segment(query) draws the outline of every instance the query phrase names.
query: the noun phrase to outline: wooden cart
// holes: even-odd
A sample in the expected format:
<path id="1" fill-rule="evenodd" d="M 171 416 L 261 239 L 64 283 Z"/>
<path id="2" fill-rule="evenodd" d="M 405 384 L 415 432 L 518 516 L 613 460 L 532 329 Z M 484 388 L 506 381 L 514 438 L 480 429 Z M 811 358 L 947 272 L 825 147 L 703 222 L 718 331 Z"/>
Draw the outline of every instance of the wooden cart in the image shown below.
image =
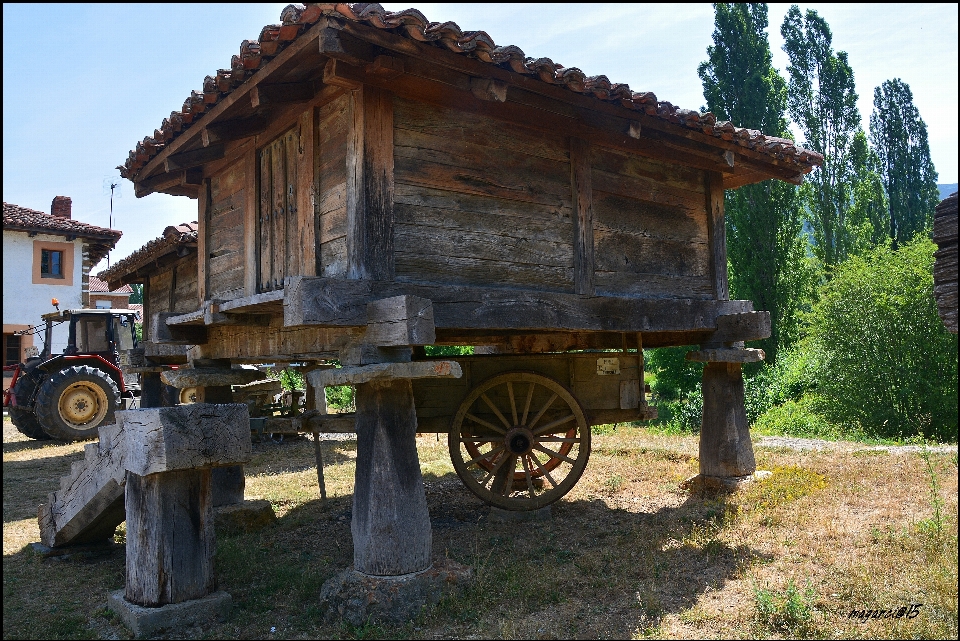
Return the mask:
<path id="1" fill-rule="evenodd" d="M 453 23 L 431 24 L 416 9 L 392 14 L 375 5 L 288 5 L 278 25 L 267 25 L 257 41 L 244 41 L 229 68 L 221 69 L 133 150 L 120 172 L 134 182 L 138 198 L 157 191 L 198 199 L 196 276 L 144 256 L 101 275 L 112 285 L 144 282 L 150 343 L 193 345 L 187 359 L 222 386 L 230 364 L 248 362 L 343 363 L 339 381 L 357 385 L 358 460 L 354 508 L 355 568 L 373 574 L 401 574 L 424 568 L 430 533 L 414 440 L 416 430 L 449 431 L 454 465 L 470 489 L 493 505 L 528 510 L 557 499 L 577 481 L 589 454 L 589 424 L 650 417 L 643 395 L 639 347 L 700 344 L 691 358 L 705 361 L 701 473 L 716 476 L 744 476 L 755 470 L 744 411 L 740 363 L 763 357 L 743 342 L 770 336 L 769 314 L 753 311 L 750 301 L 728 301 L 723 191 L 773 178 L 798 184 L 823 158 L 791 143 L 658 100 L 655 96 L 493 43 L 485 32 L 463 32 Z M 417 359 L 418 346 L 481 345 L 486 355 L 433 362 Z M 335 380 L 318 368 L 312 386 L 321 387 Z"/>

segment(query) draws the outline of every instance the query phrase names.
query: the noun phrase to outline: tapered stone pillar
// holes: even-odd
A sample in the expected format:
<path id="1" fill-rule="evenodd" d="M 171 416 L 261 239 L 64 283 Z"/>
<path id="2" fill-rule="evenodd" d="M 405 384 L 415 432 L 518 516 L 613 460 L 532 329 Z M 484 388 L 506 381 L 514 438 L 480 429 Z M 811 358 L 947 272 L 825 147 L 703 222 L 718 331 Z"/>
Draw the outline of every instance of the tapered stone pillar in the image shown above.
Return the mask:
<path id="1" fill-rule="evenodd" d="M 358 443 L 352 525 L 354 548 L 354 569 L 364 574 L 378 576 L 398 576 L 426 570 L 431 564 L 432 533 L 416 447 L 417 422 L 411 381 L 406 379 L 367 382 L 356 387 L 356 424 Z"/>

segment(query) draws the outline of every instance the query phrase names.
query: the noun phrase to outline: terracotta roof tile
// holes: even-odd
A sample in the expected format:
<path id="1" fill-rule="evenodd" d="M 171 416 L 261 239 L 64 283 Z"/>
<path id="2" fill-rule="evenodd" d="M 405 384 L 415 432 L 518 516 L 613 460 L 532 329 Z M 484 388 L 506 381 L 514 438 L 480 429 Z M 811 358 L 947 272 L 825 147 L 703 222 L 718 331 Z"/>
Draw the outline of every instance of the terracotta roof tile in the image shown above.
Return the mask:
<path id="1" fill-rule="evenodd" d="M 197 242 L 198 238 L 198 222 L 194 221 L 164 228 L 162 236 L 148 242 L 142 247 L 116 263 L 110 268 L 99 273 L 96 277 L 107 282 L 116 281 L 130 274 L 153 260 L 172 252 L 183 246 L 188 246 Z"/>
<path id="2" fill-rule="evenodd" d="M 173 112 L 159 129 L 139 143 L 119 170 L 124 177 L 134 179 L 144 165 L 209 107 L 221 100 L 250 77 L 267 61 L 324 15 L 361 23 L 425 43 L 429 43 L 528 76 L 637 111 L 755 150 L 774 159 L 795 165 L 803 173 L 823 163 L 823 155 L 799 147 L 792 141 L 768 137 L 759 132 L 736 127 L 730 123 L 717 123 L 714 114 L 681 109 L 668 102 L 659 102 L 653 92 L 633 92 L 627 84 L 611 83 L 606 76 L 586 77 L 581 70 L 556 63 L 548 58 L 531 59 L 517 46 L 498 46 L 485 31 L 462 31 L 455 22 L 433 23 L 415 8 L 392 13 L 376 3 L 316 3 L 288 5 L 281 13 L 281 24 L 265 25 L 258 40 L 243 40 L 239 54 L 232 57 L 230 70 L 218 70 L 216 77 L 206 76 L 201 92 L 193 91 L 180 112 Z M 178 117 L 182 125 L 174 124 Z"/>
<path id="3" fill-rule="evenodd" d="M 89 276 L 89 285 L 88 292 L 93 293 L 128 294 L 132 294 L 133 290 L 131 286 L 127 284 L 115 290 L 111 290 L 106 282 L 95 276 Z"/>
<path id="4" fill-rule="evenodd" d="M 90 239 L 111 241 L 116 242 L 122 235 L 121 231 L 97 226 L 69 218 L 57 217 L 43 212 L 4 202 L 3 207 L 3 229 L 7 230 L 48 233 L 77 236 Z"/>

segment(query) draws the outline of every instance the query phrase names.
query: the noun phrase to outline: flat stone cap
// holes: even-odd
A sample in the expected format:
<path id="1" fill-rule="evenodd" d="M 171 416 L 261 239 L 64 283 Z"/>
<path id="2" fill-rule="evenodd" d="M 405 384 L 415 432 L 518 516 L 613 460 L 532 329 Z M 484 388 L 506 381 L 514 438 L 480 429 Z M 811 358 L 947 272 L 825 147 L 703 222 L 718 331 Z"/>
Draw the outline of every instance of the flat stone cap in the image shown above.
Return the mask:
<path id="1" fill-rule="evenodd" d="M 125 432 L 124 443 L 125 450 L 124 469 L 144 477 L 156 473 L 234 465 L 249 461 L 252 451 L 248 406 L 244 404 L 218 404 L 196 403 L 177 406 L 120 411 L 116 413 L 117 421 L 122 423 Z"/>
<path id="2" fill-rule="evenodd" d="M 181 389 L 192 387 L 205 387 L 243 385 L 266 378 L 266 374 L 258 370 L 250 369 L 231 369 L 199 368 L 197 369 L 181 369 L 164 371 L 161 375 L 161 380 L 166 384 Z"/>
<path id="3" fill-rule="evenodd" d="M 312 386 L 319 388 L 343 385 L 355 385 L 377 380 L 432 378 L 460 378 L 462 374 L 461 366 L 455 361 L 437 360 L 397 363 L 382 363 L 333 369 L 315 370 L 306 376 Z"/>
<path id="4" fill-rule="evenodd" d="M 714 348 L 688 352 L 685 357 L 686 360 L 700 362 L 722 362 L 739 363 L 758 362 L 765 359 L 765 352 L 761 349 L 748 348 L 744 349 L 732 348 Z"/>

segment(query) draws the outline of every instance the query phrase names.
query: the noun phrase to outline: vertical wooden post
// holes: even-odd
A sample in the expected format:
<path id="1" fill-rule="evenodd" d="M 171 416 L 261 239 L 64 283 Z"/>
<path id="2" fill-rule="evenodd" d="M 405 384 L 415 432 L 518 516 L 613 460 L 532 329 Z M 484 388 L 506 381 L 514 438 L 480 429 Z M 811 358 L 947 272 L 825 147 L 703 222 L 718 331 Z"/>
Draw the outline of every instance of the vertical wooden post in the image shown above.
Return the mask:
<path id="1" fill-rule="evenodd" d="M 394 273 L 394 217 L 393 94 L 374 87 L 365 86 L 351 92 L 348 142 L 347 149 L 346 221 L 347 277 L 354 279 L 392 280 Z"/>
<path id="2" fill-rule="evenodd" d="M 592 200 L 592 183 L 590 161 L 590 142 L 577 138 L 570 138 L 570 151 L 572 199 L 574 208 L 574 228 L 575 232 L 574 251 L 574 290 L 576 294 L 594 295 L 594 230 Z"/>
<path id="3" fill-rule="evenodd" d="M 318 221 L 315 210 L 317 177 L 315 176 L 316 162 L 316 109 L 310 106 L 300 117 L 299 147 L 297 157 L 297 184 L 296 205 L 298 213 L 298 229 L 301 257 L 299 270 L 290 275 L 316 276 L 319 253 L 319 245 L 317 241 L 319 234 Z"/>
<path id="4" fill-rule="evenodd" d="M 141 393 L 140 400 L 140 408 L 147 408 L 160 407 L 162 404 L 162 392 L 163 384 L 160 378 L 160 371 L 155 372 L 144 372 L 140 374 Z"/>
<path id="5" fill-rule="evenodd" d="M 131 603 L 151 607 L 201 598 L 216 589 L 216 578 L 213 566 L 214 538 L 211 490 L 211 474 L 209 469 L 177 471 L 140 476 L 132 472 L 126 472 L 125 506 L 127 526 L 125 599 Z"/>
<path id="6" fill-rule="evenodd" d="M 198 279 L 197 284 L 199 301 L 197 306 L 202 307 L 208 293 L 208 265 L 209 257 L 208 240 L 209 226 L 208 213 L 210 201 L 210 179 L 205 178 L 201 186 L 198 201 L 198 244 L 197 248 L 198 268 Z"/>
<path id="7" fill-rule="evenodd" d="M 705 172 L 705 184 L 708 234 L 708 240 L 710 248 L 710 265 L 715 300 L 729 300 L 724 205 L 724 192 L 721 174 L 714 172 Z"/>
<path id="8" fill-rule="evenodd" d="M 701 475 L 715 477 L 740 477 L 754 474 L 756 467 L 745 409 L 744 396 L 744 385 L 740 363 L 708 362 L 705 367 L 702 380 L 703 412 L 699 451 Z"/>
<path id="9" fill-rule="evenodd" d="M 398 576 L 424 570 L 430 566 L 432 553 L 432 533 L 416 447 L 417 422 L 411 381 L 404 379 L 360 384 L 356 389 L 358 449 L 353 507 L 352 531 L 354 544 L 354 566 L 356 571 L 375 576 Z"/>
<path id="10" fill-rule="evenodd" d="M 244 252 L 244 291 L 246 296 L 252 296 L 258 292 L 260 262 L 259 257 L 259 227 L 258 223 L 259 191 L 260 187 L 256 145 L 252 144 L 244 154 L 245 181 L 243 222 Z"/>

